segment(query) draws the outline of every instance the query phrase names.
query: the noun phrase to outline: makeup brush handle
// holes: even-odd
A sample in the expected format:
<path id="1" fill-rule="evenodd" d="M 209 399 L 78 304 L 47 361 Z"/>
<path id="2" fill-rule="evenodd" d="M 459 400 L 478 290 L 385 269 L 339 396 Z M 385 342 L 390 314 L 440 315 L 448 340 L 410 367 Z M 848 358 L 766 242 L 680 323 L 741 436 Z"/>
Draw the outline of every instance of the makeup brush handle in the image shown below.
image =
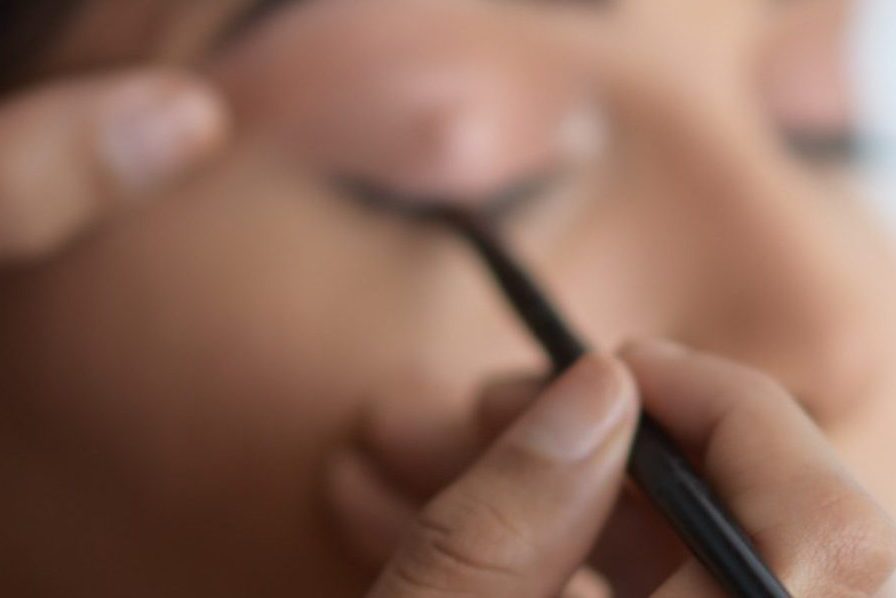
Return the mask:
<path id="1" fill-rule="evenodd" d="M 629 466 L 630 475 L 677 532 L 679 536 L 704 565 L 732 595 L 747 598 L 790 598 L 790 594 L 760 558 L 743 530 L 723 508 L 708 486 L 704 483 L 665 433 L 649 416 L 644 416 L 637 431 Z"/>
<path id="2" fill-rule="evenodd" d="M 734 596 L 740 598 L 791 598 L 787 591 L 765 564 L 745 534 L 691 467 L 675 444 L 649 416 L 644 416 L 638 428 L 629 465 L 630 474 L 691 550 L 724 587 Z M 548 297 L 511 256 L 478 218 L 462 212 L 448 211 L 443 216 L 445 221 L 461 233 L 471 242 L 527 328 L 539 342 L 551 360 L 555 375 L 560 375 L 586 354 L 588 348 L 565 322 Z"/>

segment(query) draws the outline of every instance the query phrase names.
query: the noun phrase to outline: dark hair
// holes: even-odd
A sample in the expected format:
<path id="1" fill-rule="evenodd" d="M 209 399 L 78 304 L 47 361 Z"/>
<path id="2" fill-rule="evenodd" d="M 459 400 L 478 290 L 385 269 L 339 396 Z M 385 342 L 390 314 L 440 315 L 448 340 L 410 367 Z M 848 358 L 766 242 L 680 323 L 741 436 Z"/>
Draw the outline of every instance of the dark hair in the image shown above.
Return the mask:
<path id="1" fill-rule="evenodd" d="M 23 75 L 26 71 L 46 49 L 53 37 L 71 16 L 82 0 L 0 0 L 0 87 L 6 87 Z"/>

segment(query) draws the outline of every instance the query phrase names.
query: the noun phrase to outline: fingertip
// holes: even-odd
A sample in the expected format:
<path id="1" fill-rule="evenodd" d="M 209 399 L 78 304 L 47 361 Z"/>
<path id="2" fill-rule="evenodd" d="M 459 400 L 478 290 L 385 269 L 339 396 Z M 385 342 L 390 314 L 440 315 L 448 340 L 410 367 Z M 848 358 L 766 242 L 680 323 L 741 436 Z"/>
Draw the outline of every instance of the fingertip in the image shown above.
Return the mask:
<path id="1" fill-rule="evenodd" d="M 125 191 L 140 193 L 166 185 L 198 168 L 224 146 L 230 134 L 231 118 L 227 105 L 221 96 L 207 84 L 187 75 L 163 72 L 156 72 L 128 76 L 114 83 L 99 103 L 98 150 L 100 163 L 115 186 Z"/>
<path id="2" fill-rule="evenodd" d="M 567 585 L 562 594 L 562 598 L 608 598 L 613 595 L 613 591 L 606 579 L 605 579 L 592 569 L 586 567 L 578 570 Z"/>
<path id="3" fill-rule="evenodd" d="M 770 404 L 792 403 L 792 398 L 779 383 L 764 373 L 721 356 L 697 351 L 678 343 L 663 339 L 652 339 L 629 342 L 620 350 L 619 355 L 632 370 L 651 410 L 658 410 L 661 419 L 667 417 L 677 421 L 684 417 L 680 408 L 684 402 L 689 406 L 688 412 L 702 412 L 705 420 L 710 421 L 725 412 L 733 403 Z"/>
<path id="4" fill-rule="evenodd" d="M 512 436 L 529 450 L 553 460 L 571 462 L 582 460 L 598 452 L 604 444 L 617 437 L 617 430 L 631 428 L 636 417 L 638 399 L 636 386 L 624 365 L 612 356 L 590 354 L 581 359 L 551 385 L 511 431 Z"/>
<path id="5" fill-rule="evenodd" d="M 80 79 L 49 84 L 8 102 L 0 116 L 0 163 L 3 167 L 0 179 L 0 259 L 27 262 L 52 254 L 103 219 L 119 202 L 165 185 L 199 167 L 226 143 L 231 122 L 224 101 L 208 86 L 189 75 L 160 71 Z"/>
<path id="6" fill-rule="evenodd" d="M 558 385 L 567 378 L 579 385 L 584 389 L 589 389 L 596 394 L 605 393 L 611 396 L 616 400 L 635 409 L 639 400 L 639 396 L 635 380 L 627 364 L 615 355 L 602 353 L 589 353 L 578 362 L 565 374 L 558 379 Z"/>

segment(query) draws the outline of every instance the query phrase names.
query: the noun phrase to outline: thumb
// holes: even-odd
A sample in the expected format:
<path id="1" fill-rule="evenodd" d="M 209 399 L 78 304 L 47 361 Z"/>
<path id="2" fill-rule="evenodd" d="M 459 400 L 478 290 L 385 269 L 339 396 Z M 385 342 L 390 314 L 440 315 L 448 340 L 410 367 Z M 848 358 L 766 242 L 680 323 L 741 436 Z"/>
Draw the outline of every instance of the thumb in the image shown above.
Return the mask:
<path id="1" fill-rule="evenodd" d="M 463 476 L 424 508 L 409 534 L 373 590 L 370 598 L 401 598 L 462 595 L 542 598 L 558 594 L 586 557 L 615 500 L 622 481 L 628 449 L 637 417 L 635 386 L 624 368 L 608 357 L 586 357 L 546 391 L 522 417 Z"/>
<path id="2" fill-rule="evenodd" d="M 37 258 L 61 246 L 116 207 L 116 202 L 152 191 L 195 168 L 222 145 L 227 135 L 228 120 L 223 103 L 209 88 L 185 75 L 162 70 L 59 83 L 8 99 L 0 109 L 0 263 Z"/>

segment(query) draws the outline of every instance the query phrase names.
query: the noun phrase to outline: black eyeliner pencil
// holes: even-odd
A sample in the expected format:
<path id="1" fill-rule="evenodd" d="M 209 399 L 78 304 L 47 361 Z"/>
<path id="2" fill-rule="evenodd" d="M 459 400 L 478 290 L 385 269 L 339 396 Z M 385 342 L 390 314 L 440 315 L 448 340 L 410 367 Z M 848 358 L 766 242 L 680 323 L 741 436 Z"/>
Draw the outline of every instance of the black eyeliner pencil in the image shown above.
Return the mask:
<path id="1" fill-rule="evenodd" d="M 645 415 L 640 422 L 634 441 L 628 469 L 631 476 L 645 494 L 662 513 L 690 549 L 732 596 L 748 598 L 790 598 L 789 593 L 764 562 L 742 529 L 723 507 L 707 485 L 701 480 L 677 447 L 653 419 Z M 444 214 L 444 219 L 471 242 L 522 319 L 550 357 L 555 373 L 562 373 L 587 353 L 587 346 L 574 335 L 545 295 L 475 215 L 451 211 Z"/>

